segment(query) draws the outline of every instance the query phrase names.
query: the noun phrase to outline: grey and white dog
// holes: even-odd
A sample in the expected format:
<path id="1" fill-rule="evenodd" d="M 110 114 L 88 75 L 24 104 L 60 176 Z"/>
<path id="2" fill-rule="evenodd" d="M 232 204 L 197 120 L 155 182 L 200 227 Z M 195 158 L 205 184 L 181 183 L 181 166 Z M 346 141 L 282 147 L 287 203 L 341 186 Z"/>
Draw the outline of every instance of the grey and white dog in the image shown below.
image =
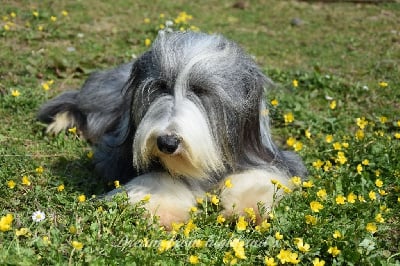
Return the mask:
<path id="1" fill-rule="evenodd" d="M 270 181 L 274 179 L 290 188 L 289 178 L 294 175 L 305 177 L 306 171 L 302 161 L 293 153 L 279 150 L 271 139 L 268 116 L 262 113 L 265 108 L 264 89 L 272 84 L 263 74 L 252 59 L 236 44 L 221 36 L 190 32 L 180 33 L 160 32 L 152 47 L 135 61 L 110 70 L 92 74 L 79 91 L 68 91 L 43 105 L 38 115 L 38 119 L 49 124 L 47 131 L 54 133 L 76 126 L 95 148 L 95 165 L 98 172 L 109 179 L 130 180 L 124 187 L 132 203 L 140 201 L 147 195 L 152 195 L 145 206 L 151 214 L 159 216 L 161 224 L 168 227 L 171 223 L 188 220 L 190 207 L 196 205 L 196 198 L 216 189 L 220 190 L 219 199 L 225 215 L 239 214 L 249 207 L 257 211 L 259 202 L 270 208 L 274 201 L 274 186 Z M 229 178 L 232 186 L 227 187 L 223 184 Z"/>

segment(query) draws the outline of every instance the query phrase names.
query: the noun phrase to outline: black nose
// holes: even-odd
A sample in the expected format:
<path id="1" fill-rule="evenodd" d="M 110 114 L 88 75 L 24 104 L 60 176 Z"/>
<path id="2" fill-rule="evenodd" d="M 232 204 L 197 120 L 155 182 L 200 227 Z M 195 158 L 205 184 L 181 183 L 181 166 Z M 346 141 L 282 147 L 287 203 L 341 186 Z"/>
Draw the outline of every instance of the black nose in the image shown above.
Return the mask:
<path id="1" fill-rule="evenodd" d="M 180 141 L 178 137 L 174 135 L 162 135 L 164 136 L 159 136 L 157 139 L 157 146 L 160 151 L 167 154 L 171 154 L 175 152 L 178 148 L 180 143 Z"/>

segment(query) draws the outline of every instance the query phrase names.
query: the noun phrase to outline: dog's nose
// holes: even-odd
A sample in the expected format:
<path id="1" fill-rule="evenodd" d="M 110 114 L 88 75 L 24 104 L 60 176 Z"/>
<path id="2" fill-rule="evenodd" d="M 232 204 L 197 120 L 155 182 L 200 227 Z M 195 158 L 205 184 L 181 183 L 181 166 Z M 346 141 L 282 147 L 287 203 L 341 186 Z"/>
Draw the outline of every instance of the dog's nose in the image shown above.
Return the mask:
<path id="1" fill-rule="evenodd" d="M 178 148 L 180 143 L 180 139 L 175 135 L 162 135 L 164 136 L 159 136 L 157 139 L 157 143 L 158 149 L 162 152 L 166 154 L 171 154 L 175 152 Z"/>

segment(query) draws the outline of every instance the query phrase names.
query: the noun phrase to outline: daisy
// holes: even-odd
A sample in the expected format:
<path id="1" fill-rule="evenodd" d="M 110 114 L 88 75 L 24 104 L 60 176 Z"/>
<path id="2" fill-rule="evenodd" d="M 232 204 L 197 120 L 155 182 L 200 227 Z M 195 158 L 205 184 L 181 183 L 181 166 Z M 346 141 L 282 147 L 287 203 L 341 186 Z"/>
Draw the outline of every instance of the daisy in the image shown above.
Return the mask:
<path id="1" fill-rule="evenodd" d="M 46 218 L 45 213 L 39 210 L 39 211 L 34 212 L 32 215 L 32 220 L 35 222 L 40 222 L 44 220 Z"/>

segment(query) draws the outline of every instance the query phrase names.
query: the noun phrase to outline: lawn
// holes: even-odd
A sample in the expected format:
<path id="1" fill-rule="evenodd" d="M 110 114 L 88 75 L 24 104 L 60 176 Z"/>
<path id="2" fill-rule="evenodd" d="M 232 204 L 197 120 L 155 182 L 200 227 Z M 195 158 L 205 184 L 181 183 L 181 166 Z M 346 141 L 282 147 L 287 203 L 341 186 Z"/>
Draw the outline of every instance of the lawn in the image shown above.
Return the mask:
<path id="1" fill-rule="evenodd" d="M 256 1 L 120 1 L 21 1 L 2 1 L 0 15 L 0 265 L 153 265 L 208 264 L 277 265 L 283 264 L 320 265 L 400 265 L 400 27 L 400 1 L 385 1 L 379 4 L 345 2 L 260 0 Z M 45 126 L 36 120 L 36 112 L 41 104 L 65 90 L 78 88 L 93 70 L 108 68 L 133 59 L 145 51 L 168 20 L 174 21 L 174 29 L 220 33 L 237 42 L 254 57 L 264 71 L 277 85 L 267 93 L 274 138 L 281 148 L 295 151 L 302 157 L 309 171 L 309 178 L 303 181 L 293 176 L 294 190 L 288 192 L 269 214 L 269 219 L 258 225 L 253 224 L 251 209 L 246 216 L 229 219 L 219 215 L 220 206 L 214 194 L 204 195 L 191 210 L 191 220 L 184 224 L 174 224 L 172 232 L 167 232 L 154 221 L 149 221 L 141 205 L 130 205 L 122 194 L 110 201 L 96 200 L 97 196 L 121 184 L 105 183 L 92 171 L 90 146 L 71 129 L 54 137 L 45 134 Z"/>

